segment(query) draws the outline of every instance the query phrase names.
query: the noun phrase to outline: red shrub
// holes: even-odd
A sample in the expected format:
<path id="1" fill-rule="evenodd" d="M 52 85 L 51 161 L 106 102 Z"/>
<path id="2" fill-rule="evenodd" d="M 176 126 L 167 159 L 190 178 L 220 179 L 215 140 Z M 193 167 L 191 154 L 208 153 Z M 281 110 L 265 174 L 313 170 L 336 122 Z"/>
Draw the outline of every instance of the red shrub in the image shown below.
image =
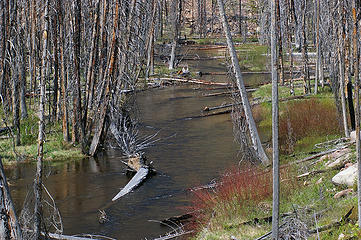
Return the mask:
<path id="1" fill-rule="evenodd" d="M 247 207 L 252 206 L 256 206 L 261 202 L 267 200 L 271 200 L 272 196 L 272 172 L 268 170 L 266 171 L 259 167 L 255 166 L 248 167 L 241 169 L 237 166 L 227 171 L 222 176 L 215 189 L 210 190 L 210 189 L 197 190 L 192 192 L 193 196 L 192 205 L 186 210 L 195 212 L 195 219 L 191 226 L 192 229 L 196 229 L 200 226 L 208 221 L 212 216 L 215 207 L 217 207 L 218 211 L 229 212 L 231 207 L 238 204 L 238 209 L 242 211 L 247 211 Z M 295 180 L 290 181 L 292 172 L 289 168 L 281 169 L 281 179 L 284 179 L 281 190 L 284 197 L 294 188 Z M 247 212 L 242 213 L 247 215 Z"/>

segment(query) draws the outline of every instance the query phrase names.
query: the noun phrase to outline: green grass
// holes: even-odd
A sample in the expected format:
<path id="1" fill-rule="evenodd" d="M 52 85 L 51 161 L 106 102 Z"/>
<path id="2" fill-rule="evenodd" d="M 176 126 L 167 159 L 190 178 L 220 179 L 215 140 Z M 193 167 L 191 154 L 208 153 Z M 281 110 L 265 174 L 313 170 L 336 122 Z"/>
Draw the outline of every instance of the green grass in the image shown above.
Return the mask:
<path id="1" fill-rule="evenodd" d="M 20 130 L 21 134 L 21 146 L 14 146 L 12 138 L 2 139 L 0 141 L 0 149 L 3 161 L 6 164 L 13 164 L 19 162 L 27 162 L 36 161 L 38 146 L 38 118 L 33 110 L 29 110 L 29 115 L 27 119 L 21 120 Z M 44 160 L 49 161 L 57 161 L 78 160 L 85 157 L 78 146 L 74 146 L 69 143 L 64 142 L 60 123 L 56 123 L 50 124 L 46 124 L 44 148 Z"/>

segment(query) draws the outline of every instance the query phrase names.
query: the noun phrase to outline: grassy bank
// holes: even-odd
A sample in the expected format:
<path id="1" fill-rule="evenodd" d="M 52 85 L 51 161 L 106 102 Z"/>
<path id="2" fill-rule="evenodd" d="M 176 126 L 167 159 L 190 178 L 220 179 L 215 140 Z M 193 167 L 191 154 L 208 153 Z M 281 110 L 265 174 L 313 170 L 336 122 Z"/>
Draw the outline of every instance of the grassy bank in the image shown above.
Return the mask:
<path id="1" fill-rule="evenodd" d="M 7 135 L 3 135 L 0 141 L 1 156 L 4 164 L 9 165 L 19 162 L 29 162 L 36 161 L 37 152 L 38 124 L 38 118 L 34 111 L 30 109 L 28 118 L 21 120 L 21 146 L 15 146 L 13 137 Z M 45 135 L 46 139 L 44 145 L 44 161 L 57 161 L 78 160 L 84 158 L 85 156 L 81 151 L 79 146 L 75 146 L 69 143 L 63 141 L 63 137 L 62 133 L 61 124 L 56 122 L 50 122 L 47 120 Z M 9 122 L 11 122 L 10 118 Z"/>
<path id="2" fill-rule="evenodd" d="M 337 186 L 331 182 L 331 178 L 338 173 L 341 169 L 326 169 L 327 158 L 321 161 L 317 158 L 300 164 L 288 164 L 333 147 L 332 143 L 314 146 L 318 143 L 340 138 L 341 132 L 333 96 L 329 89 L 325 89 L 318 96 L 309 96 L 303 99 L 287 101 L 280 103 L 280 126 L 281 162 L 283 166 L 281 172 L 281 213 L 297 213 L 298 219 L 304 223 L 308 229 L 315 229 L 338 221 L 354 206 L 353 212 L 347 222 L 342 222 L 340 226 L 332 227 L 325 231 L 320 232 L 320 239 L 360 239 L 360 232 L 357 228 L 357 206 L 356 185 L 351 193 L 339 198 L 335 198 L 335 194 L 348 187 L 344 185 Z M 191 239 L 230 239 L 232 235 L 238 239 L 255 239 L 272 230 L 269 218 L 272 214 L 272 178 L 270 168 L 266 168 L 251 166 L 235 166 L 224 173 L 218 181 L 219 185 L 213 189 L 198 191 L 193 194 L 192 210 L 200 213 L 191 225 L 198 232 Z M 271 132 L 271 103 L 266 102 L 256 106 L 253 110 L 255 118 L 259 126 Z M 269 100 L 271 91 L 271 85 L 265 85 L 258 89 L 252 96 L 262 100 Z M 289 91 L 288 87 L 280 86 L 280 98 L 289 97 Z M 350 145 L 351 154 L 347 161 L 355 164 L 355 147 Z M 315 172 L 308 176 L 298 177 L 305 172 Z M 310 233 L 308 239 L 315 239 L 316 233 Z M 302 94 L 302 88 L 296 89 L 296 94 Z M 290 220 L 284 218 L 281 222 Z"/>

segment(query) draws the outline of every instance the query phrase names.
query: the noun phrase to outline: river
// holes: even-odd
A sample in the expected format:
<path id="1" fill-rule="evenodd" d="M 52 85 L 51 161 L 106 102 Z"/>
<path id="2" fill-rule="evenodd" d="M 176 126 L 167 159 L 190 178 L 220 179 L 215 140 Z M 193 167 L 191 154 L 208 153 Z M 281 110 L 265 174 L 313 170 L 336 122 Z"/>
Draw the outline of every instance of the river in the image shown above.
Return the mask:
<path id="1" fill-rule="evenodd" d="M 142 135 L 151 134 L 159 131 L 158 137 L 162 139 L 158 144 L 146 150 L 146 156 L 153 164 L 157 171 L 156 175 L 146 180 L 143 185 L 114 203 L 110 203 L 112 198 L 129 180 L 125 173 L 124 164 L 120 163 L 121 153 L 116 150 L 109 150 L 100 154 L 96 158 L 92 158 L 55 164 L 45 163 L 45 184 L 53 196 L 60 210 L 64 224 L 64 234 L 90 233 L 104 235 L 118 239 L 130 240 L 156 237 L 170 229 L 151 220 L 158 220 L 184 213 L 184 207 L 190 203 L 191 196 L 187 189 L 196 186 L 206 184 L 232 166 L 238 163 L 238 156 L 237 145 L 234 141 L 230 114 L 201 118 L 190 119 L 189 117 L 199 115 L 205 106 L 215 106 L 231 101 L 228 96 L 210 97 L 203 97 L 203 94 L 222 91 L 212 89 L 217 87 L 190 85 L 174 85 L 163 88 L 148 90 L 136 94 L 136 101 L 139 113 L 140 131 Z M 6 171 L 8 177 L 11 184 L 11 194 L 19 210 L 32 183 L 35 169 L 35 164 L 21 164 L 16 167 Z M 191 71 L 216 72 L 223 72 L 228 71 L 221 60 L 187 61 Z M 256 82 L 268 80 L 269 76 L 253 74 L 245 76 L 245 82 L 250 85 Z M 103 224 L 98 223 L 99 210 L 104 208 L 110 221 Z M 227 82 L 226 76 L 203 76 L 204 79 L 222 82 Z M 201 56 L 210 56 L 206 51 L 200 51 L 196 53 Z"/>

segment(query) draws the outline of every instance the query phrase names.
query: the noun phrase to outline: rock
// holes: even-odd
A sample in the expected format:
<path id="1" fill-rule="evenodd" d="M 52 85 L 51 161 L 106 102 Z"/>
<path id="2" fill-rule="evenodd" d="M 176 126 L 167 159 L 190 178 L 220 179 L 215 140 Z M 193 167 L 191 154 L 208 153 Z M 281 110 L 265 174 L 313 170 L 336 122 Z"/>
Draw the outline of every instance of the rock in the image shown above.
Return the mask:
<path id="1" fill-rule="evenodd" d="M 356 140 L 356 131 L 352 131 L 350 134 L 350 142 L 355 142 Z"/>
<path id="2" fill-rule="evenodd" d="M 344 184 L 350 187 L 352 187 L 353 186 L 358 175 L 357 166 L 353 165 L 341 171 L 333 177 L 331 181 L 335 184 L 338 185 L 342 185 Z"/>
<path id="3" fill-rule="evenodd" d="M 353 192 L 353 189 L 347 189 L 343 190 L 335 194 L 334 197 L 336 199 L 343 197 L 344 197 L 349 194 Z"/>
<path id="4" fill-rule="evenodd" d="M 325 164 L 326 166 L 326 168 L 333 168 L 338 166 L 342 167 L 345 163 L 345 162 L 349 161 L 349 158 L 350 160 L 352 154 L 350 153 L 346 153 L 340 156 L 335 159 L 331 159 Z"/>

